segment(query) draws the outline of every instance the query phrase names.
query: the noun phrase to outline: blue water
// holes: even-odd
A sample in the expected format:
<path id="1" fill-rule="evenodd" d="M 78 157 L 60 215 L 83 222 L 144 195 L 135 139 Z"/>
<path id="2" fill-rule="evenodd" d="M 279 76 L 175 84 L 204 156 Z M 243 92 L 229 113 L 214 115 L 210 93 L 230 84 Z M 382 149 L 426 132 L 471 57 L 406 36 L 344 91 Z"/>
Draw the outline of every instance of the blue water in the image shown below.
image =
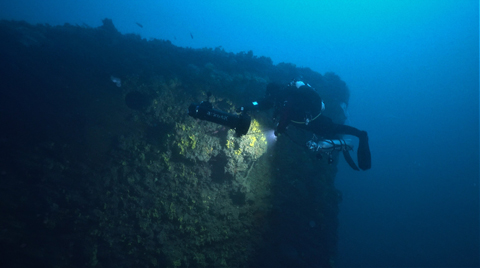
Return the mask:
<path id="1" fill-rule="evenodd" d="M 271 57 L 274 63 L 289 62 L 323 73 L 329 71 L 337 73 L 348 85 L 351 91 L 349 124 L 369 132 L 373 161 L 372 169 L 365 172 L 353 172 L 346 164 L 340 164 L 336 184 L 343 196 L 339 218 L 339 246 L 336 267 L 473 267 L 479 264 L 479 1 L 458 0 L 446 1 L 270 1 L 195 1 L 191 0 L 167 1 L 48 1 L 18 0 L 0 3 L 0 19 L 25 20 L 30 23 L 69 24 L 99 26 L 103 18 L 110 17 L 122 33 L 136 33 L 146 38 L 170 39 L 177 46 L 199 48 L 220 46 L 227 51 L 236 52 L 252 50 L 255 55 Z"/>

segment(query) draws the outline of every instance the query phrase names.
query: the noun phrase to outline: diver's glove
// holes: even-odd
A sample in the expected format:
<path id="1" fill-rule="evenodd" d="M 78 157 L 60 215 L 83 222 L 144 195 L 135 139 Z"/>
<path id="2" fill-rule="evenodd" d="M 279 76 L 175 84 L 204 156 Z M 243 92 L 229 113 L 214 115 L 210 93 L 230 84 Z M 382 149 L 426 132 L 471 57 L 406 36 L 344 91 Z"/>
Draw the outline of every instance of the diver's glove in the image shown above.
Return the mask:
<path id="1" fill-rule="evenodd" d="M 277 136 L 282 133 L 286 132 L 287 128 L 289 124 L 289 121 L 287 117 L 285 116 L 284 116 L 280 118 L 279 122 L 276 127 L 274 133 L 275 136 Z"/>
<path id="2" fill-rule="evenodd" d="M 281 134 L 285 132 L 285 128 L 284 130 L 275 129 L 277 130 L 274 130 L 274 134 L 276 138 L 277 137 L 281 135 Z"/>
<path id="3" fill-rule="evenodd" d="M 274 132 L 275 137 L 276 136 L 279 136 L 280 134 L 285 132 L 287 128 L 288 125 L 289 124 L 281 121 L 277 126 L 277 127 Z"/>

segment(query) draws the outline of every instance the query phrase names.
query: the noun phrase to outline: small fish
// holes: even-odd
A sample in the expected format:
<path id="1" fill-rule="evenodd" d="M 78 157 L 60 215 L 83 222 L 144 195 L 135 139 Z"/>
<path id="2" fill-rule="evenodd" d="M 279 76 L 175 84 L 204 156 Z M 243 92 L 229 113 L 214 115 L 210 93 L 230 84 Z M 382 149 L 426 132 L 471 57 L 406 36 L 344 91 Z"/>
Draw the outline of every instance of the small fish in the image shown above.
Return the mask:
<path id="1" fill-rule="evenodd" d="M 115 83 L 117 87 L 121 87 L 121 79 L 117 77 L 113 76 L 110 77 L 112 82 Z"/>
<path id="2" fill-rule="evenodd" d="M 192 33 L 190 31 L 190 35 L 192 39 L 194 38 Z"/>
<path id="3" fill-rule="evenodd" d="M 143 28 L 143 25 L 137 22 L 136 21 L 136 25 L 137 25 L 142 28 Z"/>

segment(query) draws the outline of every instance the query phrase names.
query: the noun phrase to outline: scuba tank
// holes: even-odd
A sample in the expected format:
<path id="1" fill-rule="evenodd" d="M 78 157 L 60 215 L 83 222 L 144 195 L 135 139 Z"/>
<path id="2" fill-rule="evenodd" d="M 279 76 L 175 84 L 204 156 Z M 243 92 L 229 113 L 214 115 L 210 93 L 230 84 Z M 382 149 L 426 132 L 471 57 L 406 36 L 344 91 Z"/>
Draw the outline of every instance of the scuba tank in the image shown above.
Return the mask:
<path id="1" fill-rule="evenodd" d="M 327 155 L 329 164 L 333 163 L 333 152 L 336 151 L 342 152 L 346 161 L 351 168 L 358 171 L 359 169 L 351 157 L 348 151 L 353 150 L 352 140 L 348 139 L 335 139 L 317 140 L 315 134 L 312 139 L 305 144 L 311 150 L 317 153 L 317 158 L 322 158 L 322 154 Z"/>
<path id="2" fill-rule="evenodd" d="M 334 151 L 346 151 L 353 150 L 353 147 L 352 140 L 348 139 L 344 140 L 345 139 L 338 139 L 332 140 L 332 139 L 316 141 L 313 139 L 309 141 L 308 141 L 306 145 L 311 150 L 317 152 L 323 153 L 327 153 L 328 154 L 333 152 Z"/>

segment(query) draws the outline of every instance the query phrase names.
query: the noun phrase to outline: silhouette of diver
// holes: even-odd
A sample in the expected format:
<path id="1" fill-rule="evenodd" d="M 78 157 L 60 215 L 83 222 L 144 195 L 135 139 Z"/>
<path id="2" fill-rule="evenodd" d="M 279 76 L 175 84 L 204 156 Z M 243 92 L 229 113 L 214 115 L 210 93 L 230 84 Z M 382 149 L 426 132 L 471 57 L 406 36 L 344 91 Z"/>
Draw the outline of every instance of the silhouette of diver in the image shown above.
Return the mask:
<path id="1" fill-rule="evenodd" d="M 356 128 L 346 125 L 335 123 L 328 117 L 321 114 L 325 109 L 325 104 L 315 89 L 301 81 L 294 80 L 286 86 L 275 83 L 267 84 L 265 97 L 258 101 L 253 102 L 237 109 L 238 113 L 257 110 L 261 111 L 274 108 L 274 119 L 279 121 L 274 132 L 276 136 L 286 131 L 288 125 L 294 125 L 294 126 L 311 132 L 318 136 L 329 139 L 335 138 L 335 136 L 343 134 L 355 136 L 359 138 L 359 146 L 357 152 L 358 165 L 360 169 L 367 170 L 371 168 L 371 155 L 368 142 L 368 136 L 366 131 L 362 131 Z M 353 169 L 351 157 L 344 154 L 346 159 Z"/>

